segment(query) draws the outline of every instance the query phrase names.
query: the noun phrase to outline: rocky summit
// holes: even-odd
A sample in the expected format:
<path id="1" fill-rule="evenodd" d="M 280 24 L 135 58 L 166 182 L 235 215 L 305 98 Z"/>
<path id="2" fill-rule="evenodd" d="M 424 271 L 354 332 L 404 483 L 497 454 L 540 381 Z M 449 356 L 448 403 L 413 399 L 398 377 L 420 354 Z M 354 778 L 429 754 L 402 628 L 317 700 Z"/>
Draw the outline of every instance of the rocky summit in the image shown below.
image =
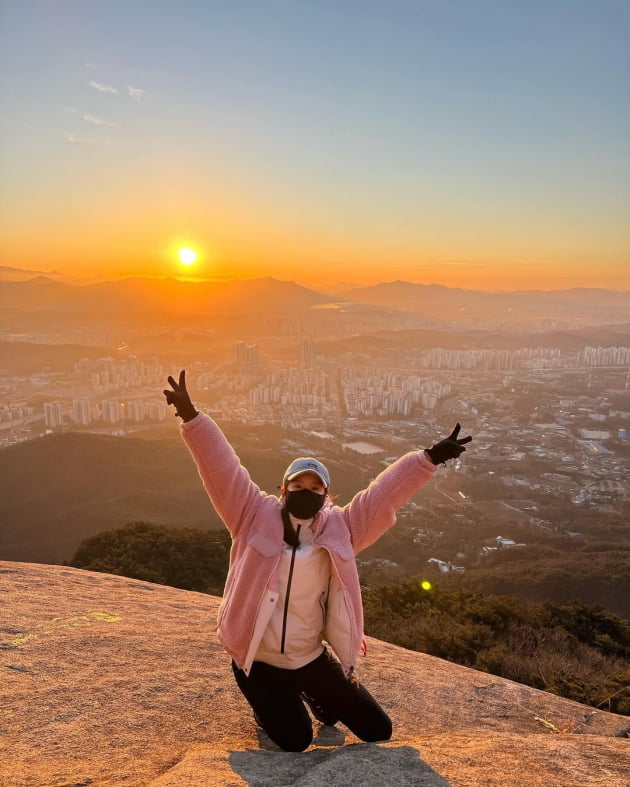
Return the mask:
<path id="1" fill-rule="evenodd" d="M 310 749 L 300 754 L 281 752 L 260 732 L 233 681 L 228 658 L 219 645 L 214 630 L 219 598 L 120 577 L 49 565 L 8 562 L 0 564 L 0 664 L 1 742 L 0 786 L 5 787 L 63 787 L 96 786 L 213 787 L 220 785 L 363 787 L 391 785 L 514 787 L 626 787 L 630 770 L 629 719 L 592 708 L 497 677 L 369 638 L 360 676 L 394 720 L 393 740 L 382 744 L 363 744 L 343 727 L 320 727 Z"/>

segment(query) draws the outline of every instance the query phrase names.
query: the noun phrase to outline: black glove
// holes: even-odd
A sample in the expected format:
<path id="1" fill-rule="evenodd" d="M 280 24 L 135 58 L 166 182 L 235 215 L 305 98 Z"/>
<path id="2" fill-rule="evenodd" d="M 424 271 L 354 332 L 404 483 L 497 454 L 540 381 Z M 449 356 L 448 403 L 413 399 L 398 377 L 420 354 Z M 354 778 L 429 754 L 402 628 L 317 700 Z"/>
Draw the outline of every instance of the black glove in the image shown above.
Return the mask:
<path id="1" fill-rule="evenodd" d="M 464 445 L 472 440 L 472 435 L 458 440 L 458 435 L 462 426 L 457 423 L 452 433 L 446 438 L 433 445 L 431 448 L 425 450 L 433 464 L 437 466 L 451 459 L 458 458 L 465 450 Z"/>
<path id="2" fill-rule="evenodd" d="M 175 415 L 182 418 L 184 422 L 190 421 L 198 414 L 192 403 L 186 388 L 185 375 L 185 370 L 181 370 L 179 377 L 179 381 L 177 384 L 171 375 L 168 378 L 168 382 L 171 386 L 173 390 L 163 390 L 168 405 L 174 405 L 176 409 Z"/>

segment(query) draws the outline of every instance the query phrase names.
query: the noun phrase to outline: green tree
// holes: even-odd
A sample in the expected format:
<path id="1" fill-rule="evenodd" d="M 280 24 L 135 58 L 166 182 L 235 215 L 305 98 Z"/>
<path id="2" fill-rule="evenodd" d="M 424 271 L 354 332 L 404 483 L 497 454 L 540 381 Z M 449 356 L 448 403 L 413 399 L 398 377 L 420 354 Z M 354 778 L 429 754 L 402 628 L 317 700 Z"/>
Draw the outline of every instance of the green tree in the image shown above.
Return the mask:
<path id="1" fill-rule="evenodd" d="M 366 633 L 407 648 L 420 651 L 548 691 L 573 700 L 619 713 L 630 714 L 630 669 L 628 642 L 630 623 L 602 609 L 577 602 L 562 605 L 546 603 L 529 604 L 509 597 L 486 595 L 478 591 L 435 587 L 427 592 L 417 580 L 409 580 L 399 584 L 370 589 L 364 595 Z"/>
<path id="2" fill-rule="evenodd" d="M 220 594 L 227 574 L 230 544 L 229 534 L 225 531 L 203 531 L 195 529 L 172 529 L 144 522 L 133 522 L 122 528 L 102 532 L 81 542 L 69 564 L 73 567 L 125 576 L 188 590 Z"/>

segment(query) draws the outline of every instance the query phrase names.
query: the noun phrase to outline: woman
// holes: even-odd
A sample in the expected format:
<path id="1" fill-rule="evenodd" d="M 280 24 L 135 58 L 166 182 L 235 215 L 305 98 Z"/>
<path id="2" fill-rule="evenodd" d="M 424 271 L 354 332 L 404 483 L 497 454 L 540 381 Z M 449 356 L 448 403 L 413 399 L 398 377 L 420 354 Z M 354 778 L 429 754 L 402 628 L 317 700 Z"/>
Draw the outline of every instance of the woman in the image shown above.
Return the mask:
<path id="1" fill-rule="evenodd" d="M 311 744 L 314 730 L 304 702 L 324 725 L 342 722 L 363 741 L 389 740 L 393 731 L 389 717 L 356 677 L 357 658 L 364 649 L 362 600 L 354 556 L 377 540 L 395 521 L 396 511 L 433 475 L 437 465 L 460 455 L 472 437 L 458 439 L 459 423 L 450 436 L 425 451 L 410 452 L 392 464 L 344 507 L 335 506 L 329 495 L 330 479 L 326 466 L 316 459 L 304 456 L 294 460 L 284 473 L 279 497 L 262 492 L 250 477 L 214 420 L 196 411 L 186 390 L 185 371 L 181 371 L 178 382 L 169 376 L 170 389 L 163 392 L 182 420 L 182 435 L 196 463 L 205 488 L 232 537 L 229 570 L 218 618 L 218 637 L 232 659 L 232 667 L 237 684 L 254 711 L 256 721 L 282 750 L 303 751 Z"/>

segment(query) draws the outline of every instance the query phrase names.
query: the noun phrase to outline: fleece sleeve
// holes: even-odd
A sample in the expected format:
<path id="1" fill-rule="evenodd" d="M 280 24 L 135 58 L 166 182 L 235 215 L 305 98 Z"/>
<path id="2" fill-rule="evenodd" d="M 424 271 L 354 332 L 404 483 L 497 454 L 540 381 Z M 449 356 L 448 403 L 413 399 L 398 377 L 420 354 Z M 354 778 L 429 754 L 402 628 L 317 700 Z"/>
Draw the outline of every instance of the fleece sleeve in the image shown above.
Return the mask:
<path id="1" fill-rule="evenodd" d="M 396 461 L 377 476 L 366 489 L 358 493 L 342 510 L 350 531 L 355 554 L 371 545 L 387 530 L 394 525 L 396 518 L 396 511 L 410 499 L 432 476 L 436 468 L 425 453 L 421 451 L 408 453 Z"/>
<path id="2" fill-rule="evenodd" d="M 181 425 L 182 436 L 196 464 L 204 486 L 214 507 L 233 537 L 237 536 L 243 524 L 249 520 L 265 495 L 251 479 L 247 470 L 242 466 L 238 457 L 222 431 L 214 421 L 205 414 L 199 413 L 194 419 Z"/>

